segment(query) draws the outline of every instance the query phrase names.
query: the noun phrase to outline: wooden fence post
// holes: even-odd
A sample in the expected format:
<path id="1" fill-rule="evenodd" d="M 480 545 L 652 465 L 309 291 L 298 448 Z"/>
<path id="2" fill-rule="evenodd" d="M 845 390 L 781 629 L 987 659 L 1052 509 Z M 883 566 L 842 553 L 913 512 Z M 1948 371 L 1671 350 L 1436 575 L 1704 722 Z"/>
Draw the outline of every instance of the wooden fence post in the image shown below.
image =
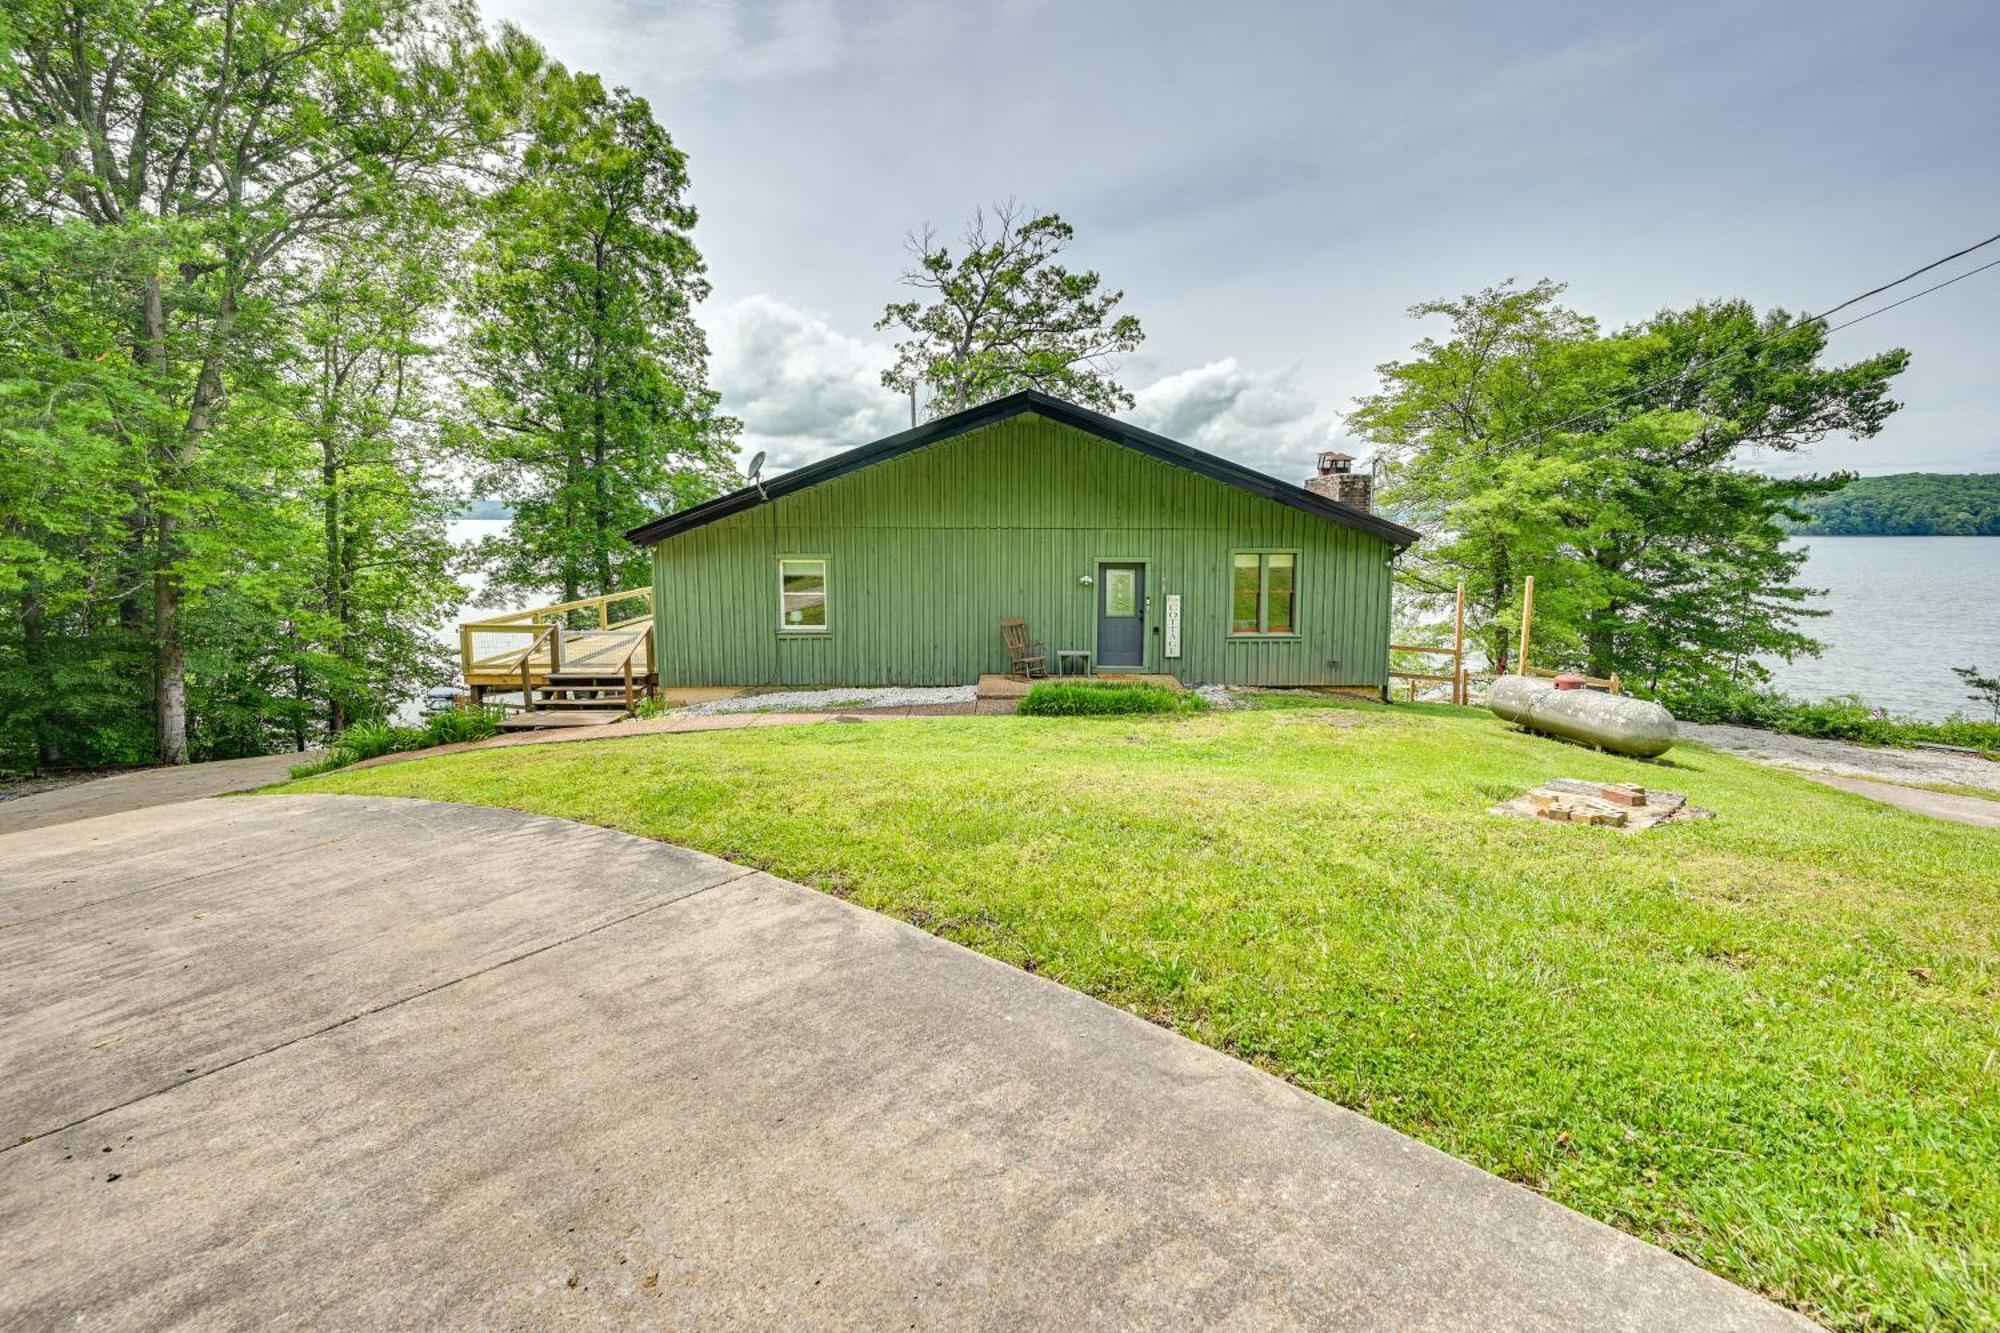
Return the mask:
<path id="1" fill-rule="evenodd" d="M 1456 704 L 1465 707 L 1469 702 L 1465 686 L 1464 663 L 1464 618 L 1466 585 L 1461 579 L 1457 584 L 1455 617 L 1453 671 L 1453 697 Z"/>
<path id="2" fill-rule="evenodd" d="M 1535 583 L 1534 576 L 1528 575 L 1524 582 L 1524 594 L 1518 657 L 1516 668 L 1517 674 L 1526 675 L 1528 670 Z"/>

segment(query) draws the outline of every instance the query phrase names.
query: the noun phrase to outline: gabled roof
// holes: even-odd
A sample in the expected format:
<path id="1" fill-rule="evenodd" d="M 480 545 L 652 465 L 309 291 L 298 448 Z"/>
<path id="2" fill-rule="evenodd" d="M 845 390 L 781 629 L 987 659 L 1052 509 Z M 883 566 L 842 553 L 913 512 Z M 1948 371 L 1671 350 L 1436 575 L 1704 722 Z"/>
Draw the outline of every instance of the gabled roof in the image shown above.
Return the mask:
<path id="1" fill-rule="evenodd" d="M 1417 540 L 1420 533 L 1377 515 L 1334 502 L 1311 491 L 1036 390 L 1023 390 L 790 471 L 761 486 L 751 485 L 681 511 L 662 516 L 625 533 L 634 544 L 647 545 L 932 444 L 1024 414 L 1033 413 L 1135 451 L 1316 516 L 1362 531 L 1403 549 Z"/>

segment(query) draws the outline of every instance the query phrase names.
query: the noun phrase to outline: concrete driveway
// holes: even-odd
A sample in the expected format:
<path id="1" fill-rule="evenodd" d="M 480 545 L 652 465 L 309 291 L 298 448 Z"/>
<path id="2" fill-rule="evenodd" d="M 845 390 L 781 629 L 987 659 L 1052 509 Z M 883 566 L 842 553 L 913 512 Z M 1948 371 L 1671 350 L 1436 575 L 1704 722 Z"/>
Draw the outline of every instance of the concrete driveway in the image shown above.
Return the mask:
<path id="1" fill-rule="evenodd" d="M 825 895 L 735 865 L 626 835 L 507 812 L 381 799 L 263 797 L 197 801 L 0 836 L 0 1237 L 0 1326 L 573 1326 L 1040 1328 L 1798 1329 L 1804 1322 L 1656 1250 L 1119 1011 Z"/>
<path id="2" fill-rule="evenodd" d="M 82 819 L 261 788 L 286 781 L 292 768 L 320 755 L 320 750 L 186 765 L 145 768 L 0 801 L 0 835 L 40 828 Z"/>

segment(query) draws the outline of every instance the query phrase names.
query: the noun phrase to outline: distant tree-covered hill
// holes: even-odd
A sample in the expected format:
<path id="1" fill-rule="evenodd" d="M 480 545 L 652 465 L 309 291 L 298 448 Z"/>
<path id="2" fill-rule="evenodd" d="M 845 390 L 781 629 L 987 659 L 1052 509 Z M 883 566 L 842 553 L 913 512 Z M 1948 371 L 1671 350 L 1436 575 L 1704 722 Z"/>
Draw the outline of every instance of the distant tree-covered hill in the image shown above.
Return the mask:
<path id="1" fill-rule="evenodd" d="M 1800 507 L 1813 515 L 1813 521 L 1797 529 L 1805 534 L 1914 536 L 1941 535 L 2000 535 L 2000 474 L 1903 473 L 1859 478 L 1835 493 L 1802 501 Z"/>

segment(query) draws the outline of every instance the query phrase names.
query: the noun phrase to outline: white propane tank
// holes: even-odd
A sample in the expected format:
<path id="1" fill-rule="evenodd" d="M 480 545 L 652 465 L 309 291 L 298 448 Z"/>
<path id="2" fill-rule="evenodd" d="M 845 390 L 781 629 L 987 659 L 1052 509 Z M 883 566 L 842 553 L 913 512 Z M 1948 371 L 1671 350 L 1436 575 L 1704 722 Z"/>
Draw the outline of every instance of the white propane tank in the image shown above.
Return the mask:
<path id="1" fill-rule="evenodd" d="M 1529 730 L 1578 741 L 1622 754 L 1650 758 L 1667 752 L 1677 740 L 1677 726 L 1670 712 L 1657 703 L 1580 689 L 1558 690 L 1543 679 L 1509 675 L 1494 679 L 1488 693 L 1488 706 L 1494 714 Z"/>

